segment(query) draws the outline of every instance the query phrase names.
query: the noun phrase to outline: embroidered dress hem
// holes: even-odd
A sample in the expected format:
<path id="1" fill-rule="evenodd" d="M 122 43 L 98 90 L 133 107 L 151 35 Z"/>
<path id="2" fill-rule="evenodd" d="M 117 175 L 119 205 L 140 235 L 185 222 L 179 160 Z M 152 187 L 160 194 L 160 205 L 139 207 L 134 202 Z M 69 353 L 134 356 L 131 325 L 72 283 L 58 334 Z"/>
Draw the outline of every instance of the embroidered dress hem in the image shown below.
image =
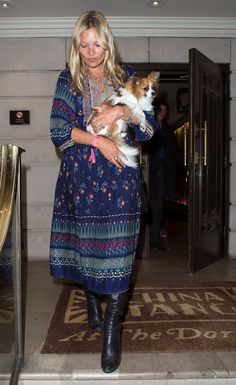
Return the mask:
<path id="1" fill-rule="evenodd" d="M 50 264 L 51 275 L 57 278 L 63 278 L 75 281 L 85 286 L 87 289 L 97 293 L 104 294 L 123 292 L 128 290 L 136 248 L 138 240 L 139 226 L 139 213 L 135 213 L 131 215 L 126 215 L 102 216 L 98 222 L 94 222 L 93 218 L 84 217 L 79 219 L 73 216 L 63 216 L 58 213 L 58 215 L 54 214 L 51 239 Z"/>

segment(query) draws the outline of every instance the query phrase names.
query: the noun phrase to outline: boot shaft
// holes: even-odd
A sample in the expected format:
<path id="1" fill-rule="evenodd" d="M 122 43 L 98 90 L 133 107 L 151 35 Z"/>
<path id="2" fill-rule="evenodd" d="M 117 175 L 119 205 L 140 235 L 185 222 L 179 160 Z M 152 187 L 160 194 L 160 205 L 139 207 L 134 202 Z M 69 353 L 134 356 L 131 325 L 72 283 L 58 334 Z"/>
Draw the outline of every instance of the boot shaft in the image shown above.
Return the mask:
<path id="1" fill-rule="evenodd" d="M 107 297 L 107 305 L 105 313 L 104 322 L 104 328 L 108 328 L 109 329 L 113 328 L 120 329 L 121 325 L 121 319 L 123 315 L 125 305 L 126 301 L 126 293 L 116 293 L 114 294 L 109 294 Z"/>
<path id="2" fill-rule="evenodd" d="M 104 372 L 108 373 L 112 372 L 118 368 L 121 360 L 121 320 L 123 313 L 126 300 L 126 293 L 117 293 L 108 295 L 107 300 L 107 307 L 105 313 L 105 318 L 103 328 L 104 335 L 103 336 L 103 350 L 101 360 L 101 365 Z"/>

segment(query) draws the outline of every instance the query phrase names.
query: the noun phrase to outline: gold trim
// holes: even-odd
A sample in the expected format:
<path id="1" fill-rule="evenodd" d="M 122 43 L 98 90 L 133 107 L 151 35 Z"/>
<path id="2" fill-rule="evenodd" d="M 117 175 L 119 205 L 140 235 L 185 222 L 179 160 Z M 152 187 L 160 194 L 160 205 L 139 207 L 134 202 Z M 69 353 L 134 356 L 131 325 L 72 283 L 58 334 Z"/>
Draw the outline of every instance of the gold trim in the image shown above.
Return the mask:
<path id="1" fill-rule="evenodd" d="M 9 144 L 1 146 L 1 160 L 0 183 L 0 253 L 2 249 L 6 238 L 8 230 L 15 201 L 16 192 L 17 188 L 18 164 L 19 154 L 19 149 L 16 145 Z"/>

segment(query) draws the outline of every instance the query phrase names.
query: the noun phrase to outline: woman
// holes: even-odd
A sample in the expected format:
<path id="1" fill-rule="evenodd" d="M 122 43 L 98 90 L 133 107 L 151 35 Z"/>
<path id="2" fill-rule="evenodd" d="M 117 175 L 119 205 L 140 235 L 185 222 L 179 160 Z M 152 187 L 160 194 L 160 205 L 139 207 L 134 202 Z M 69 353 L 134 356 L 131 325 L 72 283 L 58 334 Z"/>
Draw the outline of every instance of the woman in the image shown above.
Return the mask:
<path id="1" fill-rule="evenodd" d="M 51 115 L 51 138 L 56 147 L 64 152 L 56 187 L 52 227 L 50 255 L 51 276 L 75 280 L 83 285 L 87 298 L 89 327 L 98 330 L 103 329 L 104 335 L 102 358 L 102 369 L 106 372 L 112 372 L 119 366 L 121 355 L 120 351 L 121 317 L 125 302 L 125 293 L 128 289 L 138 238 L 140 219 L 140 177 L 138 169 L 124 167 L 118 147 L 108 138 L 86 132 L 86 124 L 92 112 L 93 107 L 99 105 L 113 92 L 114 88 L 122 85 L 133 72 L 129 69 L 124 69 L 119 63 L 111 32 L 103 15 L 92 10 L 81 15 L 76 24 L 73 35 L 68 68 L 61 73 L 56 86 Z M 91 123 L 96 133 L 105 125 L 110 127 L 114 121 L 123 118 L 134 124 L 133 128 L 137 140 L 146 140 L 150 138 L 150 134 L 141 131 L 130 110 L 124 106 L 119 105 L 115 107 L 98 107 L 99 114 Z M 107 294 L 107 306 L 103 322 L 99 294 Z M 156 120 L 149 114 L 145 114 L 150 127 Z M 94 160 L 90 163 L 91 149 L 93 150 Z M 130 133 L 127 140 L 131 141 Z"/>

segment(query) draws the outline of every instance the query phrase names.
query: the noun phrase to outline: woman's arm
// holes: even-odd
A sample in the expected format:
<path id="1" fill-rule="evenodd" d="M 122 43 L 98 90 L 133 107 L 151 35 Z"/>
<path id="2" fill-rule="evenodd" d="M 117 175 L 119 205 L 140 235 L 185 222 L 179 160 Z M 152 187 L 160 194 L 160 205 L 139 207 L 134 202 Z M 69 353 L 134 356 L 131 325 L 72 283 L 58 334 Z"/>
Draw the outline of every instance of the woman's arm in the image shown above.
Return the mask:
<path id="1" fill-rule="evenodd" d="M 114 122 L 120 119 L 126 119 L 127 112 L 126 107 L 122 105 L 110 106 L 103 104 L 104 105 L 94 107 L 94 110 L 96 110 L 98 114 L 91 120 L 91 124 L 93 128 L 94 132 L 99 133 L 99 132 L 105 125 L 107 128 L 108 133 L 111 127 Z"/>
<path id="2" fill-rule="evenodd" d="M 134 130 L 136 139 L 138 141 L 143 141 L 150 140 L 155 132 L 159 130 L 161 130 L 160 129 L 159 125 L 154 116 L 152 113 L 144 111 L 145 117 L 145 124 L 141 125 L 133 124 L 132 126 Z"/>
<path id="3" fill-rule="evenodd" d="M 76 127 L 74 127 L 71 131 L 71 136 L 72 140 L 76 143 L 94 146 L 94 147 L 98 148 L 101 153 L 105 157 L 112 163 L 119 168 L 124 167 L 124 164 L 120 158 L 125 156 L 119 149 L 115 143 L 108 138 L 103 136 L 98 135 L 94 135 L 90 133 L 84 131 Z"/>
<path id="4" fill-rule="evenodd" d="M 75 109 L 75 98 L 73 94 L 70 90 L 68 84 L 68 70 L 65 70 L 60 73 L 56 86 L 52 106 L 50 120 L 50 132 L 52 143 L 62 151 L 74 145 L 74 143 L 71 137 L 71 131 L 76 125 L 77 115 Z"/>
<path id="5" fill-rule="evenodd" d="M 109 139 L 101 136 L 97 137 L 96 143 L 94 142 L 95 136 L 85 131 L 78 127 L 76 110 L 75 105 L 75 98 L 68 85 L 68 71 L 64 70 L 60 75 L 57 82 L 52 107 L 50 121 L 50 131 L 52 143 L 62 151 L 63 151 L 72 146 L 76 143 L 93 146 L 97 147 L 100 151 L 107 159 L 118 167 L 123 167 L 124 165 L 119 157 L 123 155 L 115 144 Z M 118 156 L 118 160 L 114 159 Z"/>
<path id="6" fill-rule="evenodd" d="M 93 127 L 94 132 L 98 133 L 106 125 L 108 132 L 113 123 L 117 120 L 122 119 L 127 120 L 128 124 L 132 124 L 135 132 L 137 141 L 143 141 L 151 139 L 155 131 L 159 129 L 159 125 L 152 114 L 144 111 L 145 117 L 145 122 L 140 125 L 140 122 L 126 105 L 119 105 L 111 107 L 102 105 L 102 106 L 95 107 L 99 114 L 91 120 L 91 124 Z"/>

